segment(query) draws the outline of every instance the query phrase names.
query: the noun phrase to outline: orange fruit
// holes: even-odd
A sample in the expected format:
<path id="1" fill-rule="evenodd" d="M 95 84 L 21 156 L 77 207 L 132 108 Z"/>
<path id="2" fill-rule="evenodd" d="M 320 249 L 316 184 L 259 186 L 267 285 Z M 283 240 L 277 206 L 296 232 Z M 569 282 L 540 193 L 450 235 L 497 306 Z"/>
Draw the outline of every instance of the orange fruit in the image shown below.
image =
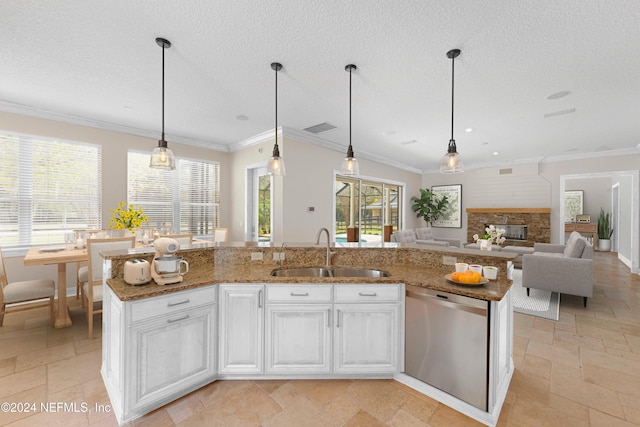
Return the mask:
<path id="1" fill-rule="evenodd" d="M 459 281 L 459 277 L 460 277 L 462 273 L 456 271 L 451 274 L 451 279 L 455 281 Z"/>

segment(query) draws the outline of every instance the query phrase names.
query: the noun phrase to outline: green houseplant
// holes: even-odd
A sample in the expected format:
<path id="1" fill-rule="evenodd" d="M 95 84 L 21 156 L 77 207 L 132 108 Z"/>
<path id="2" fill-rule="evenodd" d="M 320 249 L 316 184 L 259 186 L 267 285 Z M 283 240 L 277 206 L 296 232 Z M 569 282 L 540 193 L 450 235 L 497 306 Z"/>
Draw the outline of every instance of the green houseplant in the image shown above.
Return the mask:
<path id="1" fill-rule="evenodd" d="M 610 251 L 611 247 L 611 238 L 613 231 L 611 224 L 611 218 L 609 212 L 605 212 L 602 207 L 598 219 L 597 229 L 598 239 L 598 250 L 603 251 Z"/>
<path id="2" fill-rule="evenodd" d="M 422 218 L 431 226 L 433 222 L 440 218 L 446 211 L 449 205 L 449 201 L 446 195 L 439 197 L 430 190 L 428 189 L 420 189 L 420 197 L 415 196 L 411 197 L 412 205 L 412 209 L 418 218 Z"/>

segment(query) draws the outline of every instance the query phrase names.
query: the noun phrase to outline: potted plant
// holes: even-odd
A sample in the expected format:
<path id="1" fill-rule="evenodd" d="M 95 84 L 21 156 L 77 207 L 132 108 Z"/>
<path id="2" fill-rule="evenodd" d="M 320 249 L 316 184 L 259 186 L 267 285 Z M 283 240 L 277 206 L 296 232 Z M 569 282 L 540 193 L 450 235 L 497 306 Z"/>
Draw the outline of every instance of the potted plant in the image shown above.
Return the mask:
<path id="1" fill-rule="evenodd" d="M 605 212 L 603 208 L 601 208 L 598 220 L 597 228 L 598 238 L 598 251 L 611 251 L 611 238 L 613 231 L 611 224 L 611 218 L 609 212 Z"/>
<path id="2" fill-rule="evenodd" d="M 420 189 L 420 197 L 415 196 L 411 197 L 412 205 L 412 209 L 418 218 L 423 218 L 427 223 L 430 226 L 446 212 L 449 206 L 449 201 L 446 195 L 439 197 L 431 191 L 427 189 Z"/>

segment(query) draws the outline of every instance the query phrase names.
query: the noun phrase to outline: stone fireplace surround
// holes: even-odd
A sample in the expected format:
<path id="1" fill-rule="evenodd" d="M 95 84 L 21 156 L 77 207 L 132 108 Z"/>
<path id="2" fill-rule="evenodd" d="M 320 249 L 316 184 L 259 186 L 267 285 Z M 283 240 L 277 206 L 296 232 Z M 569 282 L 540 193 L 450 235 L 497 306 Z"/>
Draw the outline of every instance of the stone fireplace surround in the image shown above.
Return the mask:
<path id="1" fill-rule="evenodd" d="M 467 242 L 474 243 L 473 234 L 484 235 L 485 226 L 491 224 L 527 225 L 527 241 L 507 239 L 502 246 L 528 246 L 532 247 L 536 242 L 541 243 L 550 243 L 550 233 L 551 229 L 550 222 L 550 208 L 467 208 Z"/>

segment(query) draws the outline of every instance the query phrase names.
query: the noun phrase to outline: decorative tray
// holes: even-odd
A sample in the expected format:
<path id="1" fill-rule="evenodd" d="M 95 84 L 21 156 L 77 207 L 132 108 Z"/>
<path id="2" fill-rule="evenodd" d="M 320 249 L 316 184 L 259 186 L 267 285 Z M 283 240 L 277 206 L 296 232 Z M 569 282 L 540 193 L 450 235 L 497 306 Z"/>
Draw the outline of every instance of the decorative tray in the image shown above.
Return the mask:
<path id="1" fill-rule="evenodd" d="M 447 274 L 446 276 L 445 274 L 445 279 L 453 283 L 466 286 L 481 286 L 485 284 L 489 283 L 489 279 L 482 277 L 478 283 L 467 283 L 454 280 L 451 278 L 451 274 Z"/>
<path id="2" fill-rule="evenodd" d="M 62 251 L 66 249 L 64 246 L 49 246 L 51 247 L 46 247 L 39 249 L 40 254 L 41 253 L 52 252 L 58 252 Z"/>

